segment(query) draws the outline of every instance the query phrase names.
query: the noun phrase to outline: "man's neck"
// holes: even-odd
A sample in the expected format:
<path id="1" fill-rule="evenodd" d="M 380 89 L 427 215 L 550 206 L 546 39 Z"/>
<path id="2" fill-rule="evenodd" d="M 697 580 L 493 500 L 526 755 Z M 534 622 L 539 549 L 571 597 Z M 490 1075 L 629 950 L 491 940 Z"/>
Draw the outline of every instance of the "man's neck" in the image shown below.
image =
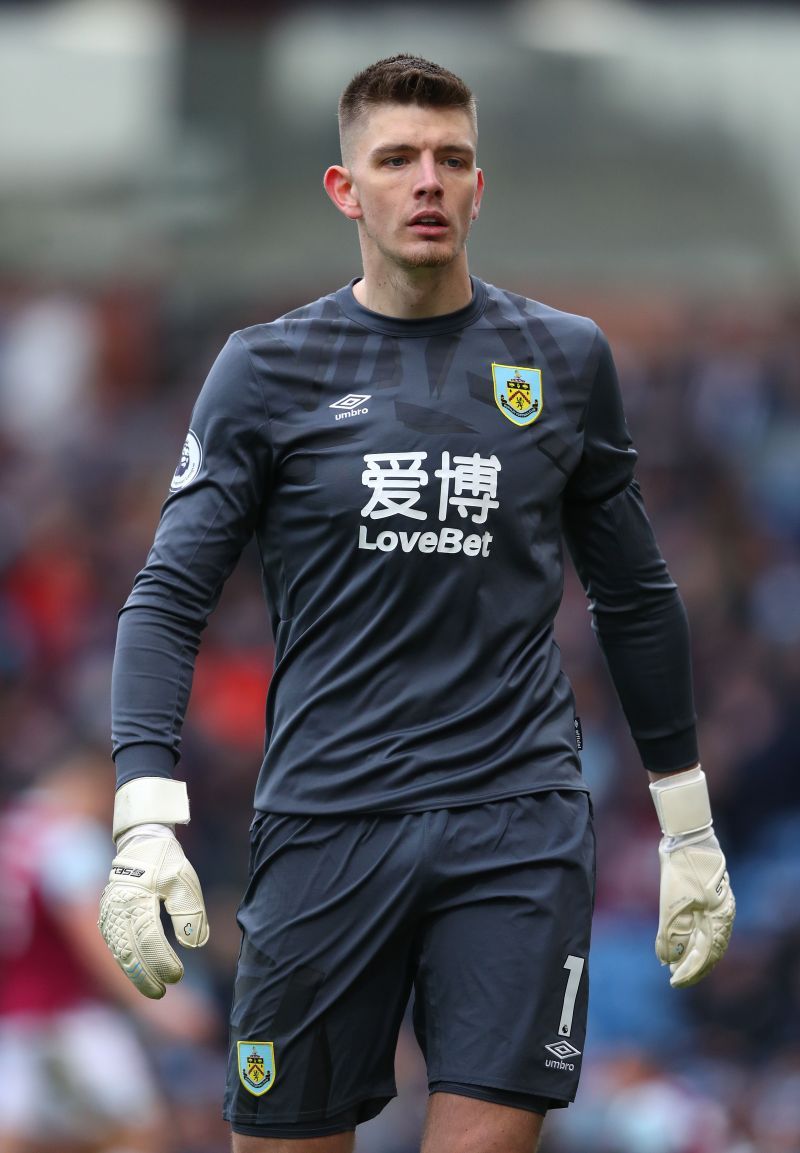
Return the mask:
<path id="1" fill-rule="evenodd" d="M 421 319 L 449 314 L 467 306 L 472 298 L 472 286 L 465 261 L 459 267 L 425 268 L 408 270 L 394 269 L 371 273 L 367 268 L 363 278 L 354 285 L 353 293 L 358 303 L 370 310 L 384 315 L 401 319 Z"/>

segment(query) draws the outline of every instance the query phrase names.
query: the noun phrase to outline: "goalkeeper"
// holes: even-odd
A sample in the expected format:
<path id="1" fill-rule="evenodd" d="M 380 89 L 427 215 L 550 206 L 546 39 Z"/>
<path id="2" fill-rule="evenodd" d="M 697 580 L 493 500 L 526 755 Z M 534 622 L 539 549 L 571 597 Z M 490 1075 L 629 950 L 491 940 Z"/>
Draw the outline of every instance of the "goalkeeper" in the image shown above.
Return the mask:
<path id="1" fill-rule="evenodd" d="M 413 985 L 415 1030 L 426 1060 L 430 1093 L 423 1153 L 533 1153 L 546 1113 L 575 1099 L 584 1049 L 594 872 L 591 807 L 581 771 L 574 700 L 552 633 L 563 585 L 563 537 L 590 600 L 595 629 L 650 782 L 661 829 L 661 895 L 656 951 L 676 987 L 706 976 L 726 949 L 735 907 L 698 757 L 686 614 L 645 514 L 610 348 L 596 325 L 469 276 L 465 242 L 483 197 L 474 100 L 461 78 L 428 61 L 401 55 L 370 66 L 350 81 L 339 104 L 342 159 L 324 174 L 332 205 L 358 228 L 364 276 L 287 316 L 234 334 L 219 355 L 198 398 L 152 550 L 120 617 L 112 690 L 117 792 L 113 831 L 118 851 L 101 905 L 100 927 L 119 963 L 143 995 L 159 999 L 183 969 L 160 927 L 162 900 L 182 946 L 202 946 L 209 932 L 200 885 L 173 832 L 190 818 L 186 786 L 173 776 L 201 630 L 246 542 L 257 538 L 277 654 L 268 697 L 266 751 L 255 788 L 249 882 L 238 912 L 242 941 L 233 1000 L 225 1109 L 237 1153 L 351 1153 L 356 1125 L 377 1114 L 394 1094 L 394 1044 Z"/>

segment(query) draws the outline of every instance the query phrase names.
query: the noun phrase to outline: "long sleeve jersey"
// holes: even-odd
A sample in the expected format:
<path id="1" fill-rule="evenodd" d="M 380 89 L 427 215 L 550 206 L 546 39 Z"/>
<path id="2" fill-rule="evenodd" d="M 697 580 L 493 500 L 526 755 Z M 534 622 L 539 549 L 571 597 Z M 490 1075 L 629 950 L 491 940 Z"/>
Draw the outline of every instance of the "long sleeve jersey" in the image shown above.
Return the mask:
<path id="1" fill-rule="evenodd" d="M 455 313 L 416 321 L 393 318 L 362 308 L 349 285 L 278 320 L 233 333 L 214 364 L 200 394 L 151 552 L 120 617 L 112 690 L 114 750 L 119 784 L 139 775 L 173 774 L 200 635 L 245 544 L 256 535 L 275 646 L 275 666 L 267 697 L 265 752 L 255 791 L 255 808 L 289 814 L 407 811 L 469 804 L 547 789 L 584 788 L 576 742 L 574 700 L 552 632 L 563 589 L 564 538 L 589 598 L 594 625 L 644 765 L 659 772 L 685 768 L 698 758 L 685 610 L 653 536 L 633 474 L 636 456 L 626 427 L 616 374 L 606 339 L 593 321 L 546 307 L 473 278 L 473 300 Z"/>

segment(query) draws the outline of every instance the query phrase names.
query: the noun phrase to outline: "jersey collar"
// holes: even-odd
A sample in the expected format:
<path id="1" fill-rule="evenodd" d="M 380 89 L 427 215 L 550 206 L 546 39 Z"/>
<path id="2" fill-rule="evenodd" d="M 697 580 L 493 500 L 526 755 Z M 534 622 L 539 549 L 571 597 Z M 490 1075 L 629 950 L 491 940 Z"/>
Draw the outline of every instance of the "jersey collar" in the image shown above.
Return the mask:
<path id="1" fill-rule="evenodd" d="M 353 288 L 360 278 L 356 278 L 335 293 L 334 298 L 345 315 L 354 322 L 372 331 L 393 336 L 418 338 L 450 333 L 460 330 L 474 323 L 484 312 L 487 302 L 486 285 L 476 277 L 470 277 L 473 290 L 472 300 L 464 307 L 454 312 L 427 318 L 413 320 L 393 317 L 372 311 L 362 306 L 354 297 Z"/>

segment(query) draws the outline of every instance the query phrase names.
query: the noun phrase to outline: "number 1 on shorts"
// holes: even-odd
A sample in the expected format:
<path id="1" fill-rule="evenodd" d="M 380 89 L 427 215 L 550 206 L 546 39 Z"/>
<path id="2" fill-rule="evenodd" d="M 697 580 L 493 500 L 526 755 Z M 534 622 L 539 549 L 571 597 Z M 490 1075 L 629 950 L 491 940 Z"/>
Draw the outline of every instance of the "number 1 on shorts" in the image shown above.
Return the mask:
<path id="1" fill-rule="evenodd" d="M 569 954 L 563 967 L 570 972 L 567 980 L 558 1032 L 562 1036 L 569 1036 L 571 1031 L 576 998 L 586 959 Z"/>

